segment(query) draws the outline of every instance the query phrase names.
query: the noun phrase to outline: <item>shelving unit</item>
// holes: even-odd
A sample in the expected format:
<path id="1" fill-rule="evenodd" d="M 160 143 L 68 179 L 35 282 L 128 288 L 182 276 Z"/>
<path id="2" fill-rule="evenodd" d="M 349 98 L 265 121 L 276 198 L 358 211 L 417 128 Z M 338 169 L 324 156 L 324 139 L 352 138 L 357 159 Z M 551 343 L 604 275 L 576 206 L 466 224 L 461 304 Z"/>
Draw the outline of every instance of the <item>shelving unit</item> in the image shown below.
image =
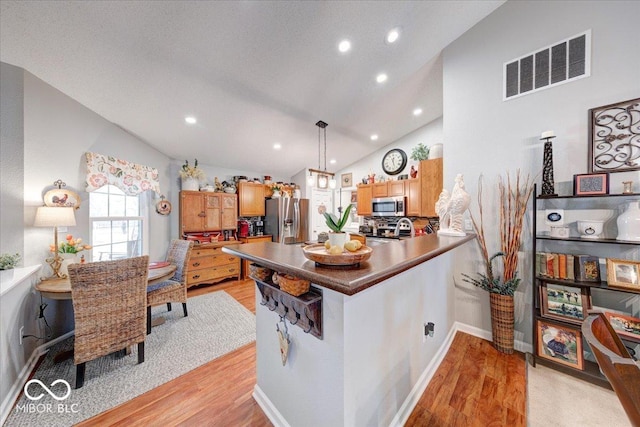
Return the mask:
<path id="1" fill-rule="evenodd" d="M 594 209 L 616 209 L 623 198 L 635 200 L 640 199 L 640 193 L 590 196 L 558 196 L 546 197 L 537 195 L 537 188 L 534 188 L 533 209 L 533 230 L 534 234 L 532 272 L 534 286 L 532 306 L 533 352 L 531 359 L 533 366 L 538 363 L 576 377 L 607 388 L 611 387 L 595 362 L 585 359 L 584 354 L 589 347 L 582 337 L 583 370 L 568 366 L 564 360 L 552 355 L 540 355 L 538 321 L 565 329 L 579 331 L 581 327 L 574 321 L 545 316 L 541 308 L 541 290 L 543 285 L 550 284 L 565 286 L 585 290 L 591 309 L 593 292 L 609 294 L 603 300 L 627 299 L 639 294 L 635 291 L 608 287 L 606 280 L 606 275 L 600 263 L 602 281 L 598 282 L 586 282 L 568 279 L 553 278 L 537 274 L 537 252 L 544 252 L 574 254 L 589 254 L 604 259 L 613 257 L 638 261 L 640 257 L 640 246 L 638 242 L 617 240 L 609 226 L 609 234 L 599 239 L 587 239 L 574 235 L 564 238 L 553 237 L 539 233 L 538 221 L 538 211 L 548 209 L 564 209 L 565 213 L 574 209 L 585 210 Z M 627 346 L 637 345 L 636 341 L 620 336 Z M 609 220 L 615 221 L 615 217 Z"/>

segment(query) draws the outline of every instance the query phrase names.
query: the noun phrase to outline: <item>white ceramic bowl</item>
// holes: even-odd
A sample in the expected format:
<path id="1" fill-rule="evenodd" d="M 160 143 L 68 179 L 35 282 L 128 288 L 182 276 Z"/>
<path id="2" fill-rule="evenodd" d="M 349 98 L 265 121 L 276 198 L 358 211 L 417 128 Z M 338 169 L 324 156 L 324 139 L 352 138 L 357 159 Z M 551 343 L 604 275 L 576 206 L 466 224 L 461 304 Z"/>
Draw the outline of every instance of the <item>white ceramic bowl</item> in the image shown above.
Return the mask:
<path id="1" fill-rule="evenodd" d="M 581 238 L 588 238 L 595 239 L 600 238 L 603 231 L 603 228 L 605 221 L 601 220 L 578 220 L 577 223 L 577 228 Z"/>

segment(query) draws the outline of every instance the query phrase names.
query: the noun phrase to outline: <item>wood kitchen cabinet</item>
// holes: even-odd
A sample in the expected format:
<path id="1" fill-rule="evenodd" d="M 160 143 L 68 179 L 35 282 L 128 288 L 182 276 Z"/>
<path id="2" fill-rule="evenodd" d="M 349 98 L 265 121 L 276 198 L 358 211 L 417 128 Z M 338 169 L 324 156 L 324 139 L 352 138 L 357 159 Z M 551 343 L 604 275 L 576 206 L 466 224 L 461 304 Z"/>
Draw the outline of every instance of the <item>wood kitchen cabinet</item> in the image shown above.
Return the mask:
<path id="1" fill-rule="evenodd" d="M 263 183 L 245 182 L 238 183 L 238 193 L 239 217 L 265 216 L 265 205 L 266 187 Z"/>
<path id="2" fill-rule="evenodd" d="M 230 230 L 235 230 L 237 227 L 237 194 L 203 192 L 193 191 L 180 191 L 180 233 Z"/>
<path id="3" fill-rule="evenodd" d="M 238 244 L 238 241 L 223 241 L 221 242 L 209 243 L 193 246 L 185 274 L 187 279 L 187 287 L 191 287 L 197 285 L 205 283 L 215 283 L 228 278 L 234 278 L 239 280 L 241 273 L 240 258 L 222 252 L 222 247 L 226 245 Z"/>
<path id="4" fill-rule="evenodd" d="M 420 179 L 416 178 L 403 181 L 404 183 L 404 195 L 406 199 L 406 216 L 415 217 L 421 217 L 421 186 Z"/>
<path id="5" fill-rule="evenodd" d="M 357 214 L 361 216 L 368 216 L 372 215 L 372 198 L 373 184 L 359 184 L 357 187 Z"/>
<path id="6" fill-rule="evenodd" d="M 424 160 L 420 161 L 419 167 L 420 185 L 421 190 L 420 194 L 421 212 L 420 216 L 425 217 L 436 217 L 435 204 L 443 188 L 443 158 L 436 158 L 438 159 Z"/>
<path id="7" fill-rule="evenodd" d="M 405 195 L 405 186 L 406 180 L 396 180 L 394 181 L 388 181 L 387 184 L 387 195 L 390 197 L 394 197 L 398 196 L 400 197 Z"/>
<path id="8" fill-rule="evenodd" d="M 381 182 L 377 183 L 372 184 L 372 197 L 374 198 L 378 198 L 387 197 L 388 195 L 388 187 L 387 182 Z"/>

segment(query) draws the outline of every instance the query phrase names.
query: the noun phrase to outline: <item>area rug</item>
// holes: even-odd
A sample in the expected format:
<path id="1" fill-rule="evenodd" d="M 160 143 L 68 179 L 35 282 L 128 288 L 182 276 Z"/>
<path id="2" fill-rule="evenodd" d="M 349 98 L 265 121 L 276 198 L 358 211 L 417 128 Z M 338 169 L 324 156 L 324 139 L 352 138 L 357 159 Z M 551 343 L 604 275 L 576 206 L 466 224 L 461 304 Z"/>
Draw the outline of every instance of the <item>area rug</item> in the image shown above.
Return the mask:
<path id="1" fill-rule="evenodd" d="M 583 426 L 596 427 L 623 427 L 631 425 L 618 399 L 614 392 L 551 369 L 538 364 L 535 368 L 528 364 L 527 369 L 528 423 L 530 427 L 548 426 L 567 427 Z"/>
<path id="2" fill-rule="evenodd" d="M 154 327 L 145 342 L 145 362 L 137 365 L 137 345 L 129 356 L 111 355 L 87 362 L 84 386 L 77 390 L 73 388 L 75 383 L 75 367 L 72 359 L 53 364 L 53 356 L 62 351 L 72 349 L 73 337 L 61 342 L 51 348 L 33 377 L 43 384 L 33 383 L 27 388 L 31 399 L 23 393 L 4 426 L 70 426 L 125 402 L 204 364 L 255 340 L 255 316 L 223 290 L 188 299 L 188 317 L 183 317 L 182 304 L 173 304 L 173 310 L 168 312 L 165 305 L 153 308 L 153 317 L 163 316 L 167 319 L 164 324 Z M 66 398 L 68 387 L 62 382 L 51 385 L 58 379 L 66 380 L 72 388 Z"/>

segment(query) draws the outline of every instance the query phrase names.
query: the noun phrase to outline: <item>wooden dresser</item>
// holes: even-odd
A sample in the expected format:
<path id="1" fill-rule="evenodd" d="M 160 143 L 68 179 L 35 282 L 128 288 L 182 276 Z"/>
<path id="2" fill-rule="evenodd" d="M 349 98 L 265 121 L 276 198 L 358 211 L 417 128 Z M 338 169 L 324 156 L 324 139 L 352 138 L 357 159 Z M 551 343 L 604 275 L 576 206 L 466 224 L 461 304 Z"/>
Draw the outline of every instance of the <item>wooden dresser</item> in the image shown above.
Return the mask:
<path id="1" fill-rule="evenodd" d="M 244 244 L 246 244 L 261 242 L 272 242 L 272 235 L 263 235 L 259 236 L 240 237 L 238 240 Z M 248 278 L 249 268 L 250 261 L 244 260 L 242 262 L 242 278 L 244 279 Z"/>
<path id="2" fill-rule="evenodd" d="M 240 262 L 239 258 L 222 252 L 222 246 L 238 244 L 241 242 L 235 241 L 224 241 L 218 242 L 195 245 L 192 250 L 186 272 L 187 278 L 187 288 L 204 283 L 215 283 L 224 279 L 231 278 L 240 279 L 241 271 Z"/>

